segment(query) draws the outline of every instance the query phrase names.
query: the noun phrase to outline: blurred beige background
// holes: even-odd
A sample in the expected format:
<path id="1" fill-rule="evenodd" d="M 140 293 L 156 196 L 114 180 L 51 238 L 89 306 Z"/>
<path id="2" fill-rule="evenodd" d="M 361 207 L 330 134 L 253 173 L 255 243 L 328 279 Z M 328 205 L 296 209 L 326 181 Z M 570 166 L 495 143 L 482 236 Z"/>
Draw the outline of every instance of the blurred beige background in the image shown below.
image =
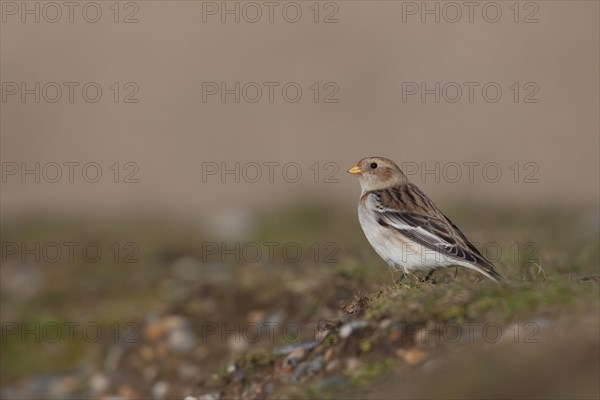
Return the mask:
<path id="1" fill-rule="evenodd" d="M 20 10 L 4 9 L 1 33 L 1 81 L 33 86 L 35 82 L 98 82 L 104 95 L 98 103 L 87 103 L 76 88 L 74 103 L 68 103 L 65 92 L 58 103 L 21 101 L 18 95 L 7 95 L 1 104 L 1 157 L 3 163 L 93 162 L 100 163 L 104 175 L 98 183 L 87 183 L 77 176 L 72 184 L 64 176 L 58 183 L 22 181 L 17 175 L 6 176 L 0 196 L 2 213 L 67 212 L 97 213 L 134 210 L 201 214 L 216 207 L 267 207 L 284 203 L 301 195 L 333 199 L 353 208 L 359 185 L 343 171 L 364 156 L 383 155 L 402 163 L 412 162 L 429 166 L 468 162 L 499 163 L 504 176 L 494 184 L 481 178 L 481 169 L 475 169 L 474 183 L 463 176 L 457 183 L 412 177 L 433 197 L 459 201 L 476 199 L 500 203 L 597 204 L 599 195 L 599 2 L 590 1 L 538 1 L 534 10 L 522 2 L 517 24 L 511 2 L 499 2 L 503 17 L 495 24 L 482 18 L 482 7 L 476 8 L 472 24 L 464 14 L 458 23 L 419 21 L 420 14 L 403 16 L 407 3 L 387 1 L 344 1 L 320 4 L 319 23 L 314 23 L 314 2 L 298 2 L 303 14 L 298 23 L 287 23 L 279 6 L 271 24 L 265 14 L 259 22 L 221 23 L 218 15 L 203 15 L 203 2 L 187 1 L 121 2 L 118 24 L 114 22 L 113 2 L 99 2 L 103 13 L 99 23 L 86 23 L 78 7 L 70 24 L 65 13 L 57 23 L 20 21 Z M 263 98 L 257 102 L 220 102 L 217 95 L 202 101 L 202 82 L 242 82 L 297 82 L 304 90 L 300 102 L 287 103 L 277 90 L 273 104 Z M 265 169 L 259 183 L 220 181 L 215 175 L 202 182 L 203 162 L 233 163 L 298 162 L 304 174 L 298 183 L 286 183 L 277 167 L 274 182 L 268 182 Z M 423 103 L 415 95 L 403 102 L 403 82 L 447 83 L 478 82 L 473 104 L 464 97 L 456 103 L 429 100 Z M 110 166 L 117 161 L 125 176 L 124 163 L 135 162 L 139 183 L 114 183 Z M 309 86 L 319 81 L 323 98 L 327 81 L 338 85 L 337 103 L 313 102 Z M 482 98 L 481 85 L 494 81 L 503 89 L 502 98 L 494 104 Z M 122 103 L 127 81 L 138 85 L 137 104 Z M 337 164 L 336 183 L 323 183 L 327 161 Z M 536 103 L 523 103 L 528 81 L 537 85 Z M 536 183 L 524 183 L 525 163 L 534 163 Z M 119 103 L 114 103 L 109 85 L 120 83 Z M 310 166 L 319 162 L 321 174 L 316 185 Z M 519 101 L 515 103 L 510 85 L 520 83 Z M 134 10 L 138 23 L 122 23 L 122 19 Z M 523 18 L 535 11 L 536 23 L 523 23 Z M 331 12 L 338 23 L 321 22 Z M 515 162 L 521 174 L 515 183 L 513 174 Z"/>

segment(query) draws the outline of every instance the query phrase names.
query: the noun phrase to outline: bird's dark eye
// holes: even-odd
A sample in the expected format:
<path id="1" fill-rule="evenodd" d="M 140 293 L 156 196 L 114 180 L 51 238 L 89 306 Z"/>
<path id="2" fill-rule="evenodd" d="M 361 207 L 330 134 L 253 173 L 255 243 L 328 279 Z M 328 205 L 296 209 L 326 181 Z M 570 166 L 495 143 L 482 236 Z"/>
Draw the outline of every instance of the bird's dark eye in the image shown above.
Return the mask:
<path id="1" fill-rule="evenodd" d="M 378 164 L 374 162 L 370 164 L 371 169 L 376 169 L 378 166 Z"/>

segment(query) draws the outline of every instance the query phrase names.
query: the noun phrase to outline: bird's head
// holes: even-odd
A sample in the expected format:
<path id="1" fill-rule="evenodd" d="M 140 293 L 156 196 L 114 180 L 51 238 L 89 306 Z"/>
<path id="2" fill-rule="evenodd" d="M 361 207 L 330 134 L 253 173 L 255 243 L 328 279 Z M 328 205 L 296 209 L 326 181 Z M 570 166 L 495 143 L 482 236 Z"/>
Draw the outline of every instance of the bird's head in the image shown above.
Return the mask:
<path id="1" fill-rule="evenodd" d="M 389 159 L 382 157 L 369 157 L 361 160 L 346 172 L 358 176 L 361 187 L 364 192 L 374 190 L 382 189 L 399 185 L 408 181 L 405 175 L 395 163 Z"/>

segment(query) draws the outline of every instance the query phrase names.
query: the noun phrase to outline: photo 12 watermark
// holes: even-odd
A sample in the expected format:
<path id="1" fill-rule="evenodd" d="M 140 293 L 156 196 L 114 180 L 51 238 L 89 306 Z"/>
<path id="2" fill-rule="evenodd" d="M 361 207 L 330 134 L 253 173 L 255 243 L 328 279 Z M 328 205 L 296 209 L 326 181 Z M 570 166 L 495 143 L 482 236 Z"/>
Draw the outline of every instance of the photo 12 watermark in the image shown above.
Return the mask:
<path id="1" fill-rule="evenodd" d="M 252 81 L 247 82 L 233 81 L 204 81 L 201 86 L 201 95 L 202 103 L 280 103 L 293 104 L 301 102 L 308 102 L 330 104 L 340 103 L 339 95 L 340 89 L 339 83 L 331 81 L 303 83 L 292 81 L 264 81 L 260 82 Z"/>
<path id="2" fill-rule="evenodd" d="M 108 262 L 118 264 L 132 264 L 140 262 L 139 257 L 140 245 L 133 241 L 117 241 L 104 243 L 92 241 L 83 242 L 77 241 L 35 241 L 31 242 L 19 241 L 1 241 L 1 262 L 5 263 L 10 260 L 21 263 L 67 264 Z"/>
<path id="3" fill-rule="evenodd" d="M 130 104 L 136 104 L 140 102 L 139 96 L 140 86 L 134 81 L 102 83 L 91 81 L 82 82 L 78 81 L 52 81 L 48 82 L 32 81 L 2 81 L 0 96 L 2 103 L 58 103 L 62 104 L 69 103 L 92 103 L 106 102 Z"/>
<path id="4" fill-rule="evenodd" d="M 32 161 L 6 161 L 0 163 L 0 179 L 3 184 L 9 183 L 30 184 L 47 184 L 66 183 L 73 184 L 82 183 L 93 184 L 101 182 L 107 182 L 129 184 L 136 184 L 140 182 L 139 174 L 140 168 L 138 163 L 131 161 L 117 162 L 109 164 L 92 161 L 50 161 L 46 162 Z"/>
<path id="5" fill-rule="evenodd" d="M 444 1 L 401 1 L 401 19 L 402 23 L 438 24 L 443 23 L 453 24 L 460 23 L 486 23 L 495 24 L 506 20 L 513 23 L 534 24 L 539 23 L 540 6 L 539 2 L 527 1 Z"/>
<path id="6" fill-rule="evenodd" d="M 329 161 L 321 162 L 303 163 L 292 161 L 285 162 L 279 161 L 251 161 L 247 162 L 231 161 L 206 161 L 201 163 L 201 183 L 208 183 L 234 184 L 245 183 L 251 184 L 262 183 L 283 183 L 292 184 L 303 182 L 334 184 L 340 182 L 339 176 L 340 168 L 337 163 Z"/>
<path id="7" fill-rule="evenodd" d="M 473 241 L 472 244 L 486 259 L 493 263 L 504 262 L 515 263 L 538 262 L 540 258 L 540 247 L 537 243 L 532 241 L 520 242 L 516 241 L 508 243 L 488 242 L 481 242 Z M 434 248 L 430 248 L 416 243 L 402 243 L 399 247 L 401 255 L 400 266 L 403 263 L 413 263 L 417 260 L 423 263 L 443 262 L 454 257 L 462 258 L 460 252 L 454 252 L 454 250 L 459 250 L 457 246 L 449 246 L 449 244 L 440 242 L 438 246 Z"/>
<path id="8" fill-rule="evenodd" d="M 421 324 L 403 323 L 401 326 L 403 334 L 402 341 L 423 345 L 432 344 L 436 345 L 444 343 L 450 344 L 455 343 L 473 343 L 478 340 L 487 343 L 497 343 L 504 339 L 515 343 L 532 344 L 536 344 L 540 342 L 540 328 L 538 324 L 534 322 L 515 323 L 507 326 L 494 321 L 478 322 L 456 322 L 450 321 L 442 323 L 438 322 L 426 324 Z"/>
<path id="9" fill-rule="evenodd" d="M 326 242 L 314 242 L 307 244 L 302 244 L 291 241 L 287 242 L 267 241 L 261 242 L 203 242 L 201 245 L 201 260 L 203 263 L 218 262 L 223 264 L 230 263 L 254 263 L 265 262 L 272 263 L 276 262 L 291 263 L 298 263 L 305 260 L 308 260 L 315 263 L 334 264 L 339 262 L 338 256 L 339 248 L 338 244 L 330 241 Z"/>
<path id="10" fill-rule="evenodd" d="M 481 183 L 492 184 L 501 183 L 528 184 L 536 184 L 540 182 L 540 168 L 538 163 L 533 161 L 515 161 L 509 164 L 492 161 L 483 162 L 479 161 L 422 162 L 412 161 L 402 161 L 399 166 L 406 176 L 413 182 L 426 183 Z"/>
<path id="11" fill-rule="evenodd" d="M 535 81 L 501 83 L 493 81 L 452 81 L 448 82 L 434 81 L 403 81 L 401 91 L 402 103 L 483 103 L 492 104 L 502 102 L 509 102 L 523 104 L 535 104 L 540 102 L 539 94 L 541 86 Z"/>
<path id="12" fill-rule="evenodd" d="M 73 343 L 77 342 L 90 343 L 97 343 L 106 341 L 114 343 L 123 343 L 127 344 L 138 343 L 140 340 L 140 327 L 137 323 L 129 322 L 124 323 L 116 322 L 109 326 L 96 322 L 65 321 L 55 322 L 43 322 L 34 321 L 30 322 L 2 322 L 0 332 L 1 333 L 0 342 L 3 344 L 14 342 L 23 343 Z"/>
<path id="13" fill-rule="evenodd" d="M 265 23 L 269 24 L 280 23 L 293 24 L 305 22 L 328 24 L 336 24 L 340 22 L 340 3 L 332 1 L 220 1 L 202 1 L 202 23 L 238 24 L 243 23 L 250 24 Z"/>
<path id="14" fill-rule="evenodd" d="M 1 20 L 3 24 L 38 24 L 42 23 L 51 24 L 76 24 L 81 23 L 94 24 L 106 21 L 114 23 L 135 24 L 140 22 L 140 2 L 130 1 L 2 1 L 0 4 Z"/>

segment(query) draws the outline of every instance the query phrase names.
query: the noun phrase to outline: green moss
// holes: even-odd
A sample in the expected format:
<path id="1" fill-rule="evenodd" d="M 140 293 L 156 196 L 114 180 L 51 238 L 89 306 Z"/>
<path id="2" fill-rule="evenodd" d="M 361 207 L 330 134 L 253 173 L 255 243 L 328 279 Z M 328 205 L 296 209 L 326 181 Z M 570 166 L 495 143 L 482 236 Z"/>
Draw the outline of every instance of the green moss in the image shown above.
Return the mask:
<path id="1" fill-rule="evenodd" d="M 335 269 L 337 276 L 343 279 L 355 282 L 365 282 L 367 276 L 369 271 L 367 267 L 362 264 L 355 262 L 350 261 L 348 262 L 343 262 L 337 265 Z"/>
<path id="2" fill-rule="evenodd" d="M 269 366 L 273 362 L 274 358 L 271 352 L 265 349 L 260 349 L 251 353 L 246 356 L 246 362 L 245 367 L 253 368 Z"/>
<path id="3" fill-rule="evenodd" d="M 84 340 L 81 335 L 75 334 L 71 340 L 64 331 L 62 337 L 56 337 L 57 330 L 51 327 L 51 324 L 64 326 L 60 320 L 49 323 L 36 324 L 32 322 L 26 323 L 14 334 L 6 331 L 7 325 L 3 325 L 2 340 L 2 382 L 11 382 L 25 375 L 43 374 L 48 373 L 48 359 L 52 359 L 51 371 L 55 373 L 65 373 L 75 368 L 89 349 L 90 343 Z"/>
<path id="4" fill-rule="evenodd" d="M 345 370 L 344 374 L 350 378 L 351 378 L 352 383 L 359 385 L 364 385 L 369 383 L 376 379 L 381 378 L 384 373 L 388 372 L 394 364 L 394 360 L 385 358 L 380 361 L 363 363 L 359 369 L 355 371 Z"/>
<path id="5" fill-rule="evenodd" d="M 361 341 L 359 347 L 361 351 L 366 353 L 372 350 L 373 346 L 373 344 L 371 340 L 369 339 L 365 339 Z"/>

